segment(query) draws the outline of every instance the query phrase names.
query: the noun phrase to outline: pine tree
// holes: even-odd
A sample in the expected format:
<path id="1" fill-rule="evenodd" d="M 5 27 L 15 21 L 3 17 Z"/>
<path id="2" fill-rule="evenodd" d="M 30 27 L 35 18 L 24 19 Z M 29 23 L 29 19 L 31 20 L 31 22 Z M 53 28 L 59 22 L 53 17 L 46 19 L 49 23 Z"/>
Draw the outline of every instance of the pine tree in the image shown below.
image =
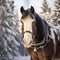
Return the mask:
<path id="1" fill-rule="evenodd" d="M 7 16 L 8 15 L 13 16 L 14 10 L 14 2 L 15 1 L 11 0 L 10 1 L 8 0 L 7 1 L 4 5 L 5 7 L 5 15 Z"/>
<path id="2" fill-rule="evenodd" d="M 42 6 L 43 4 L 42 8 L 43 12 L 47 12 L 48 6 L 47 1 L 45 0 L 43 0 L 43 2 Z"/>
<path id="3" fill-rule="evenodd" d="M 21 41 L 20 43 L 21 39 L 21 38 L 18 28 L 18 19 L 15 19 L 14 16 L 13 11 L 14 13 L 14 1 L 12 0 L 1 0 L 0 2 L 0 6 L 1 10 L 0 11 L 2 12 L 0 16 L 1 17 L 0 20 L 0 60 L 14 60 L 14 59 L 18 54 Z M 20 53 L 19 52 L 19 54 L 20 54 Z"/>
<path id="4" fill-rule="evenodd" d="M 43 0 L 42 6 L 41 9 L 42 7 L 42 12 L 41 13 L 43 17 L 43 18 L 47 19 L 51 19 L 47 17 L 51 15 L 48 14 L 51 14 L 51 9 L 48 4 L 46 0 Z"/>
<path id="5" fill-rule="evenodd" d="M 0 7 L 2 7 L 1 10 L 2 12 L 0 16 L 2 17 L 0 18 L 0 60 L 3 60 L 4 59 L 4 60 L 14 60 L 15 57 L 20 54 L 22 55 L 27 55 L 27 53 L 24 53 L 24 52 L 27 52 L 27 50 L 25 50 L 24 46 L 21 43 L 22 38 L 20 32 L 19 32 L 19 20 L 16 18 L 16 15 L 14 15 L 15 12 L 14 12 L 14 1 L 13 0 L 1 0 L 3 2 L 1 4 Z M 24 49 L 24 50 L 23 49 Z M 25 50 L 25 51 L 24 51 Z"/>
<path id="6" fill-rule="evenodd" d="M 3 4 L 5 3 L 5 0 L 0 0 L 0 20 L 3 18 L 5 13 Z"/>
<path id="7" fill-rule="evenodd" d="M 54 22 L 57 23 L 57 21 L 60 25 L 59 21 L 60 23 L 60 0 L 55 0 L 54 3 L 54 8 L 55 6 L 53 17 Z"/>
<path id="8" fill-rule="evenodd" d="M 2 21 L 4 17 L 5 13 L 3 4 L 5 3 L 5 0 L 0 0 L 0 60 L 2 60 L 6 59 L 7 55 L 6 57 L 7 53 L 5 51 L 4 41 L 2 35 L 3 35 L 2 28 Z"/>

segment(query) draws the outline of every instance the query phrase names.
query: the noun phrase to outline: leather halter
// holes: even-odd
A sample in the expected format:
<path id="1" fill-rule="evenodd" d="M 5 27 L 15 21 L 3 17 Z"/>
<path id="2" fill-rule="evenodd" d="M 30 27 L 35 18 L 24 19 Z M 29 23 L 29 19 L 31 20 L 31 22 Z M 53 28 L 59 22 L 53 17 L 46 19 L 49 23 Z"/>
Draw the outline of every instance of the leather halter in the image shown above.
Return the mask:
<path id="1" fill-rule="evenodd" d="M 48 33 L 47 36 L 44 37 L 43 40 L 40 43 L 34 44 L 31 45 L 32 48 L 34 48 L 34 47 L 38 47 L 37 49 L 44 47 L 49 41 L 48 41 Z M 24 23 L 21 21 L 22 24 L 22 35 L 23 35 L 23 38 L 25 33 L 30 33 L 32 35 L 32 37 L 34 39 L 36 35 L 36 32 L 35 35 L 31 32 L 30 31 L 26 31 L 24 32 Z M 39 46 L 39 47 L 38 46 Z"/>

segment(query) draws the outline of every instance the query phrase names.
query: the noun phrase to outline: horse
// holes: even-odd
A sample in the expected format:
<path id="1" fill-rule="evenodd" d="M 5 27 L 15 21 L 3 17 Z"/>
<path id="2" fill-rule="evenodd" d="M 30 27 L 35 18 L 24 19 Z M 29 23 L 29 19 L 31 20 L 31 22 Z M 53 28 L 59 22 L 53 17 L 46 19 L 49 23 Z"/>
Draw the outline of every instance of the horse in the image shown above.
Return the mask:
<path id="1" fill-rule="evenodd" d="M 22 30 L 22 34 L 23 38 L 22 43 L 24 46 L 24 47 L 28 49 L 28 53 L 30 54 L 31 58 L 31 60 L 54 60 L 55 58 L 59 59 L 60 57 L 60 39 L 57 37 L 60 37 L 59 34 L 60 34 L 59 29 L 57 29 L 49 25 L 46 21 L 47 20 L 42 19 L 35 11 L 34 7 L 32 6 L 26 10 L 23 8 L 23 5 L 20 9 L 20 11 L 22 15 L 21 17 L 21 21 L 20 22 L 22 23 L 21 30 Z"/>

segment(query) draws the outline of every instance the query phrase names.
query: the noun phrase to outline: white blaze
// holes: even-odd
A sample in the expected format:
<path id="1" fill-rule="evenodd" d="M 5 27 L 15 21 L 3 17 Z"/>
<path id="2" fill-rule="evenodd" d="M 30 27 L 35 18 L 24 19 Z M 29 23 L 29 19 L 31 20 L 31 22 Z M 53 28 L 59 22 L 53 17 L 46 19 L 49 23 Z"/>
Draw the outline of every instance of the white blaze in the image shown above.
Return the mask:
<path id="1" fill-rule="evenodd" d="M 22 20 L 24 24 L 24 32 L 27 31 L 33 32 L 32 31 L 32 22 L 36 20 L 34 19 L 32 19 L 32 18 L 28 16 L 28 17 Z M 32 34 L 28 33 L 25 33 L 24 36 L 24 40 L 23 38 L 25 45 L 25 46 L 29 47 L 27 46 L 31 46 L 29 45 L 32 40 Z"/>

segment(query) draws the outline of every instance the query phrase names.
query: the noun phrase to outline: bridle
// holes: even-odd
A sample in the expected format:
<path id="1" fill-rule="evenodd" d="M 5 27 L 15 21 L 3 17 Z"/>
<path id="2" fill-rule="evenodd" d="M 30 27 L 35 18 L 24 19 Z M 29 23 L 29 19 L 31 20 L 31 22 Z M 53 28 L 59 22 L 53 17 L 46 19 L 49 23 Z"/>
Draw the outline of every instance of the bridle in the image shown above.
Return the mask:
<path id="1" fill-rule="evenodd" d="M 34 47 L 36 47 L 41 46 L 38 48 L 40 48 L 44 47 L 47 43 L 48 39 L 48 35 L 46 36 L 45 36 L 41 42 L 36 44 L 33 44 L 30 46 Z M 37 30 L 36 29 L 35 33 L 33 33 L 30 31 L 24 31 L 24 24 L 21 20 L 22 26 L 22 32 L 23 38 L 25 33 L 30 33 L 31 34 L 33 39 L 35 39 L 36 34 Z M 36 28 L 36 27 L 35 26 L 35 28 Z"/>

